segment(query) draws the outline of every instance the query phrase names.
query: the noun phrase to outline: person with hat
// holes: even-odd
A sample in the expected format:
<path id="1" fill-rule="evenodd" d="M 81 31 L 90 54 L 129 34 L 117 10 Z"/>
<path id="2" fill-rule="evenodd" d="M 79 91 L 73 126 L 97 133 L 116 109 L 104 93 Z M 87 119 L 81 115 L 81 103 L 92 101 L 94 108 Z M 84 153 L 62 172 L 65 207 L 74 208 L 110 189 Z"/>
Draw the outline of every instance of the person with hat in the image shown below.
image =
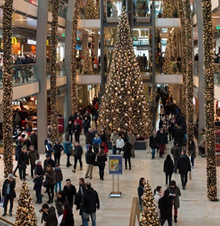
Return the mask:
<path id="1" fill-rule="evenodd" d="M 49 153 L 46 154 L 46 159 L 44 161 L 44 171 L 46 171 L 47 165 L 51 165 L 54 169 L 55 165 L 55 161 L 52 159 L 51 158 L 51 154 Z"/>
<path id="2" fill-rule="evenodd" d="M 8 201 L 10 201 L 10 204 L 9 215 L 12 216 L 13 203 L 15 196 L 16 198 L 15 188 L 16 184 L 14 178 L 13 179 L 13 174 L 9 174 L 7 179 L 4 182 L 2 188 L 2 195 L 4 199 L 4 212 L 2 216 L 6 216 L 7 212 Z"/>

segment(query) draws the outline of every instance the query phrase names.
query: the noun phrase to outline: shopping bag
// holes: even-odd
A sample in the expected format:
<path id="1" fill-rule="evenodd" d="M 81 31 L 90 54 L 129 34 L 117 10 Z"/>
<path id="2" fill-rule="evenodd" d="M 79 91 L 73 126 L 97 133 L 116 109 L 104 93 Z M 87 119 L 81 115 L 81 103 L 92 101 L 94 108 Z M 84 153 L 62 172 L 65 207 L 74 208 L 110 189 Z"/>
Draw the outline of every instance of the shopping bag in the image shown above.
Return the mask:
<path id="1" fill-rule="evenodd" d="M 189 180 L 192 180 L 192 176 L 190 171 L 189 176 Z"/>
<path id="2" fill-rule="evenodd" d="M 4 197 L 1 197 L 1 199 L 0 206 L 3 207 L 4 207 Z"/>

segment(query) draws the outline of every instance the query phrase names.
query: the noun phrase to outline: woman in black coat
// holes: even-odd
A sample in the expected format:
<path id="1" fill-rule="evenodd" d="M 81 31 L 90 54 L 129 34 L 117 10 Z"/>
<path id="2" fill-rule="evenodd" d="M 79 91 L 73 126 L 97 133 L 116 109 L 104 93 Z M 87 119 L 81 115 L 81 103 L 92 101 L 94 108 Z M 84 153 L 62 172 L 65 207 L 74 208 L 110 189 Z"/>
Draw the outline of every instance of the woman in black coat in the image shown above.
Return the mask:
<path id="1" fill-rule="evenodd" d="M 164 172 L 166 176 L 166 185 L 168 184 L 168 180 L 169 178 L 169 183 L 170 183 L 172 176 L 174 168 L 174 165 L 170 155 L 168 154 L 164 162 Z"/>
<path id="2" fill-rule="evenodd" d="M 104 150 L 105 149 L 101 148 L 99 154 L 98 153 L 97 158 L 99 170 L 100 179 L 103 180 L 104 180 L 104 174 L 105 162 L 107 161 L 107 157 L 105 153 L 104 154 Z"/>
<path id="3" fill-rule="evenodd" d="M 23 147 L 21 152 L 20 153 L 18 157 L 19 172 L 19 176 L 21 180 L 26 180 L 26 169 L 28 161 L 27 150 L 27 148 L 25 147 Z"/>
<path id="4" fill-rule="evenodd" d="M 131 155 L 132 145 L 128 142 L 126 142 L 123 148 L 124 154 L 123 153 L 123 158 L 125 158 L 125 169 L 127 169 L 127 161 L 129 164 L 129 170 L 131 170 L 131 160 L 130 162 Z"/>
<path id="5" fill-rule="evenodd" d="M 34 190 L 36 191 L 36 195 L 37 199 L 36 204 L 41 204 L 42 202 L 42 195 L 41 193 L 42 185 L 44 177 L 44 171 L 42 167 L 41 162 L 42 161 L 38 160 L 36 161 L 35 172 L 35 177 L 33 181 L 34 183 Z"/>
<path id="6" fill-rule="evenodd" d="M 62 221 L 60 225 L 61 226 L 74 226 L 74 219 L 71 207 L 69 204 L 65 204 L 64 206 L 63 215 Z"/>

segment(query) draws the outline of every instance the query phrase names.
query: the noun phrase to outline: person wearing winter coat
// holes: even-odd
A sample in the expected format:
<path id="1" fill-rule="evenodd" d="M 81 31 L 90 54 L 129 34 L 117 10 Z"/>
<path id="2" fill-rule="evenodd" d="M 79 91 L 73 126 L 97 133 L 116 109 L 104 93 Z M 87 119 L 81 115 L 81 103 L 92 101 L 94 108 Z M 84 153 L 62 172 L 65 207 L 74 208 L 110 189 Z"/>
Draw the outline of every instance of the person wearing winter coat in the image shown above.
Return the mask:
<path id="1" fill-rule="evenodd" d="M 145 187 L 146 182 L 145 178 L 141 177 L 139 181 L 139 185 L 137 190 L 139 203 L 141 213 L 143 209 L 143 207 L 142 202 L 143 204 L 142 198 L 144 190 L 144 185 Z"/>
<path id="2" fill-rule="evenodd" d="M 104 175 L 105 163 L 107 160 L 107 155 L 105 153 L 103 148 L 101 148 L 99 154 L 98 152 L 97 158 L 99 170 L 100 179 L 103 180 L 104 180 Z"/>
<path id="3" fill-rule="evenodd" d="M 90 128 L 90 122 L 87 117 L 85 117 L 83 123 L 83 128 L 85 137 L 87 133 L 89 128 Z"/>
<path id="4" fill-rule="evenodd" d="M 163 226 L 166 221 L 168 221 L 168 225 L 171 226 L 172 226 L 172 200 L 169 196 L 169 191 L 167 188 L 164 192 L 164 196 L 163 197 L 159 199 L 160 218 L 161 226 Z"/>
<path id="5" fill-rule="evenodd" d="M 55 204 L 58 216 L 61 216 L 63 213 L 63 208 L 65 204 L 66 204 L 70 205 L 68 200 L 63 191 L 59 191 L 57 194 L 57 199 L 55 200 Z"/>
<path id="6" fill-rule="evenodd" d="M 127 138 L 129 143 L 132 145 L 131 154 L 132 157 L 135 158 L 135 152 L 134 147 L 136 140 L 136 138 L 132 131 L 130 131 Z"/>
<path id="7" fill-rule="evenodd" d="M 174 144 L 171 149 L 171 154 L 173 155 L 174 163 L 174 172 L 177 173 L 177 169 L 178 163 L 180 156 L 181 152 L 180 154 L 180 150 L 178 146 L 178 143 L 174 142 Z"/>
<path id="8" fill-rule="evenodd" d="M 182 148 L 185 142 L 185 133 L 181 126 L 180 125 L 176 133 L 175 142 L 177 142 L 180 149 L 180 153 L 182 150 Z"/>
<path id="9" fill-rule="evenodd" d="M 154 197 L 156 209 L 157 212 L 159 217 L 160 217 L 159 203 L 159 199 L 161 198 L 163 194 L 162 187 L 161 186 L 157 186 L 155 190 L 155 194 Z"/>
<path id="10" fill-rule="evenodd" d="M 35 176 L 33 181 L 34 183 L 34 191 L 35 189 L 37 199 L 36 204 L 41 204 L 42 202 L 42 195 L 41 193 L 42 185 L 44 177 L 44 171 L 40 160 L 37 160 L 35 164 L 36 164 L 35 169 Z"/>
<path id="11" fill-rule="evenodd" d="M 63 190 L 62 189 L 62 185 L 61 185 L 63 178 L 62 169 L 61 171 L 60 164 L 58 163 L 56 163 L 55 171 L 56 175 L 56 181 L 55 188 L 55 192 L 57 195 L 58 188 L 59 186 L 59 191 Z"/>
<path id="12" fill-rule="evenodd" d="M 132 153 L 131 154 L 132 146 L 129 142 L 126 142 L 122 150 L 123 150 L 124 154 L 123 152 L 123 157 L 125 160 L 125 169 L 127 169 L 127 161 L 129 164 L 129 170 L 131 170 L 131 160 L 130 160 Z"/>
<path id="13" fill-rule="evenodd" d="M 170 182 L 168 189 L 169 190 L 170 196 L 173 200 L 174 210 L 174 219 L 175 223 L 177 222 L 178 212 L 178 208 L 180 207 L 180 203 L 179 198 L 181 195 L 181 193 L 179 187 L 177 186 L 175 181 L 174 180 Z"/>
<path id="14" fill-rule="evenodd" d="M 62 150 L 64 150 L 63 146 L 61 145 L 58 139 L 57 138 L 53 147 L 54 157 L 55 163 L 59 163 L 60 165 L 60 159 Z"/>
<path id="15" fill-rule="evenodd" d="M 80 165 L 80 169 L 81 171 L 83 166 L 82 161 L 83 149 L 81 145 L 80 146 L 79 142 L 76 142 L 74 148 L 74 166 L 72 172 L 76 173 L 74 172 L 76 172 L 77 162 L 79 160 Z"/>
<path id="16" fill-rule="evenodd" d="M 170 184 L 170 182 L 172 177 L 174 166 L 173 162 L 170 155 L 168 154 L 164 162 L 164 171 L 166 178 L 166 186 L 168 183 L 168 179 Z"/>
<path id="17" fill-rule="evenodd" d="M 46 171 L 47 165 L 52 165 L 50 166 L 55 167 L 55 162 L 52 158 L 51 160 L 51 154 L 49 153 L 46 154 L 46 159 L 44 161 L 44 171 Z"/>
<path id="18" fill-rule="evenodd" d="M 94 151 L 97 155 L 99 152 L 99 147 L 101 143 L 101 139 L 98 135 L 98 133 L 96 133 L 94 138 L 93 141 Z"/>
<path id="19" fill-rule="evenodd" d="M 45 153 L 49 153 L 50 155 L 53 151 L 52 142 L 50 138 L 48 136 L 47 138 L 44 142 L 45 148 Z"/>
<path id="20" fill-rule="evenodd" d="M 86 144 L 88 145 L 92 145 L 93 143 L 94 136 L 92 130 L 92 128 L 89 128 L 87 133 L 86 134 Z"/>
<path id="21" fill-rule="evenodd" d="M 165 149 L 166 144 L 168 143 L 167 134 L 165 133 L 163 127 L 161 130 L 160 128 L 160 132 L 159 130 L 157 134 L 158 139 L 159 149 L 159 153 L 160 157 L 163 157 Z"/>
<path id="22" fill-rule="evenodd" d="M 194 168 L 194 160 L 196 157 L 196 148 L 195 143 L 193 139 L 192 138 L 189 142 L 188 151 L 189 156 L 190 156 L 192 168 Z"/>
<path id="23" fill-rule="evenodd" d="M 28 157 L 28 161 L 30 162 L 31 168 L 31 176 L 33 180 L 34 174 L 34 170 L 36 165 L 35 164 L 36 160 L 40 159 L 39 158 L 39 154 L 37 150 L 36 151 L 34 147 L 32 144 L 29 148 Z"/>
<path id="24" fill-rule="evenodd" d="M 186 150 L 184 149 L 178 163 L 179 175 L 180 173 L 181 181 L 183 189 L 184 191 L 188 180 L 188 172 L 191 172 L 191 167 L 190 160 L 186 153 Z"/>
<path id="25" fill-rule="evenodd" d="M 81 128 L 80 124 L 75 120 L 74 123 L 73 130 L 75 138 L 75 142 L 80 142 L 80 138 Z"/>
<path id="26" fill-rule="evenodd" d="M 64 187 L 63 191 L 68 200 L 71 207 L 72 208 L 73 208 L 74 200 L 75 202 L 76 189 L 74 185 L 72 184 L 70 179 L 66 179 L 66 185 Z"/>
<path id="27" fill-rule="evenodd" d="M 27 148 L 25 147 L 23 147 L 21 152 L 18 157 L 19 172 L 19 176 L 21 180 L 25 180 L 26 178 L 26 168 L 28 163 Z"/>
<path id="28" fill-rule="evenodd" d="M 47 203 L 49 204 L 53 203 L 54 195 L 54 189 L 56 182 L 56 173 L 53 169 L 51 165 L 48 165 L 46 171 L 45 175 L 46 177 L 47 184 L 46 189 L 46 191 L 48 194 L 49 199 Z"/>
<path id="29" fill-rule="evenodd" d="M 68 137 L 66 137 L 66 138 L 63 145 L 64 147 L 64 153 L 66 154 L 67 158 L 66 167 L 68 167 L 72 165 L 70 162 L 70 158 L 72 151 L 73 148 L 71 143 L 68 139 Z"/>
<path id="30" fill-rule="evenodd" d="M 198 143 L 199 149 L 200 152 L 202 157 L 205 157 L 205 146 L 206 138 L 205 131 L 203 128 L 200 133 L 199 139 Z"/>
<path id="31" fill-rule="evenodd" d="M 71 207 L 68 203 L 65 203 L 63 209 L 64 207 L 63 212 L 63 216 L 60 226 L 74 226 L 74 219 Z"/>
<path id="32" fill-rule="evenodd" d="M 119 152 L 119 154 L 120 154 L 123 148 L 125 143 L 124 142 L 124 138 L 123 140 L 121 136 L 119 136 L 116 142 L 116 148 Z"/>
<path id="33" fill-rule="evenodd" d="M 85 179 L 86 178 L 90 177 L 88 178 L 92 179 L 93 166 L 96 158 L 96 155 L 93 151 L 92 153 L 92 146 L 89 146 L 89 148 L 85 155 L 87 166 L 87 170 L 85 175 Z"/>
<path id="34" fill-rule="evenodd" d="M 152 133 L 152 135 L 150 137 L 149 145 L 152 151 L 152 159 L 156 158 L 155 157 L 155 151 L 158 147 L 158 140 L 156 131 L 154 130 Z"/>
<path id="35" fill-rule="evenodd" d="M 15 149 L 15 160 L 17 161 L 17 165 L 16 168 L 15 168 L 13 173 L 15 177 L 17 177 L 16 174 L 17 169 L 19 169 L 18 159 L 19 155 L 21 152 L 23 146 L 22 143 L 23 143 L 22 140 L 18 140 L 18 143 Z"/>
<path id="36" fill-rule="evenodd" d="M 48 226 L 58 226 L 58 221 L 56 215 L 55 208 L 53 206 L 49 207 L 48 204 L 44 204 L 41 209 L 40 212 L 41 214 L 42 212 L 42 219 L 46 224 Z"/>
<path id="37" fill-rule="evenodd" d="M 69 120 L 66 130 L 66 134 L 68 138 L 68 141 L 69 139 L 72 144 L 72 136 L 74 132 L 73 130 L 74 128 L 73 124 L 71 120 Z"/>
<path id="38" fill-rule="evenodd" d="M 116 154 L 116 144 L 118 137 L 118 135 L 117 130 L 113 130 L 113 131 L 110 137 L 110 140 L 112 144 L 112 154 Z"/>

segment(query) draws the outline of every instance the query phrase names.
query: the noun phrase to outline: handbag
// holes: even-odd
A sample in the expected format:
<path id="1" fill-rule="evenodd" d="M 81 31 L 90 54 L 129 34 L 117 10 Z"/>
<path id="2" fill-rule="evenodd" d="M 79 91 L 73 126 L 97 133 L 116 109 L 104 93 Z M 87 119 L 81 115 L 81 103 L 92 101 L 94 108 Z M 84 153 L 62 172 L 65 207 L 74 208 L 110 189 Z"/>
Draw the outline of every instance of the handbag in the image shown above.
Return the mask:
<path id="1" fill-rule="evenodd" d="M 48 178 L 47 180 L 46 178 L 43 182 L 43 187 L 47 188 L 46 187 L 48 186 L 49 182 Z"/>
<path id="2" fill-rule="evenodd" d="M 4 197 L 1 197 L 1 199 L 0 206 L 3 207 L 4 207 Z"/>
<path id="3" fill-rule="evenodd" d="M 96 159 L 93 165 L 95 166 L 98 166 L 98 161 Z"/>

